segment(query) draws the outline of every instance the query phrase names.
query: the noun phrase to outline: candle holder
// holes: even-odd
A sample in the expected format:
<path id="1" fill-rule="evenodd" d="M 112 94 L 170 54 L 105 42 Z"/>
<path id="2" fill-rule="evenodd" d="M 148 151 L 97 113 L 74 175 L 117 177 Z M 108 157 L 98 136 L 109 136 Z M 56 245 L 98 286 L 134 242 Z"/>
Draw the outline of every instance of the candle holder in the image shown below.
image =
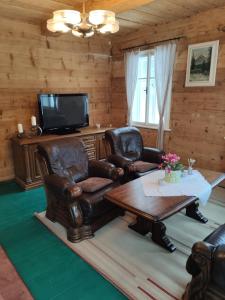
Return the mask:
<path id="1" fill-rule="evenodd" d="M 17 136 L 17 137 L 21 139 L 22 138 L 26 137 L 25 132 L 19 133 L 18 131 Z"/>
<path id="2" fill-rule="evenodd" d="M 31 138 L 35 136 L 39 136 L 42 135 L 42 130 L 40 126 L 36 125 L 34 126 L 33 127 L 32 125 L 31 130 L 29 134 L 30 139 Z"/>

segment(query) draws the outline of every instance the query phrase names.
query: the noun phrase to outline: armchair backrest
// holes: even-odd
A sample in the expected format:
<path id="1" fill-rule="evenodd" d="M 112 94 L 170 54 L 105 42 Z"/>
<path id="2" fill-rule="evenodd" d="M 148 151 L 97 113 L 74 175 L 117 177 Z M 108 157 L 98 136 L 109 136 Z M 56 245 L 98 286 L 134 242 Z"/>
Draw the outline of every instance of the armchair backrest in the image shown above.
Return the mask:
<path id="1" fill-rule="evenodd" d="M 137 128 L 133 127 L 122 127 L 124 128 L 119 128 L 106 131 L 105 136 L 106 141 L 110 144 L 112 154 L 114 154 L 122 156 L 130 159 L 134 161 L 139 160 L 142 154 L 143 148 L 143 142 L 142 137 L 139 130 Z"/>
<path id="2" fill-rule="evenodd" d="M 60 139 L 53 141 L 43 142 L 38 145 L 38 151 L 40 156 L 45 159 L 49 174 L 56 174 L 63 177 L 69 177 L 73 181 L 78 182 L 88 177 L 88 157 L 83 144 L 79 138 L 73 137 L 68 137 Z"/>

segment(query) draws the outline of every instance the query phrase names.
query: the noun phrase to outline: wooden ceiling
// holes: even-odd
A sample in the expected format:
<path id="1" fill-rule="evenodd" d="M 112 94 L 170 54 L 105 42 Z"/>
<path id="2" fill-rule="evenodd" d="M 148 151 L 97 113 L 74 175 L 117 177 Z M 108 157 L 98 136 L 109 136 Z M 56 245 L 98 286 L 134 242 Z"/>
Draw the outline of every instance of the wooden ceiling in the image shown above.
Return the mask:
<path id="1" fill-rule="evenodd" d="M 225 0 L 147 0 L 86 0 L 86 7 L 87 11 L 93 9 L 107 9 L 115 11 L 120 22 L 120 31 L 115 35 L 122 35 L 132 31 L 140 29 L 143 26 L 149 26 L 172 21 L 199 13 L 199 12 L 221 6 L 225 6 Z M 12 19 L 17 19 L 35 24 L 43 24 L 49 18 L 51 18 L 52 11 L 60 9 L 76 9 L 81 10 L 83 0 L 0 0 L 0 16 Z"/>
<path id="2" fill-rule="evenodd" d="M 119 18 L 123 33 L 131 31 L 131 29 L 140 29 L 144 25 L 152 25 L 164 23 L 173 21 L 196 14 L 202 11 L 218 7 L 225 6 L 225 0 L 156 0 L 146 5 L 137 7 L 128 11 L 117 14 L 118 19 Z"/>

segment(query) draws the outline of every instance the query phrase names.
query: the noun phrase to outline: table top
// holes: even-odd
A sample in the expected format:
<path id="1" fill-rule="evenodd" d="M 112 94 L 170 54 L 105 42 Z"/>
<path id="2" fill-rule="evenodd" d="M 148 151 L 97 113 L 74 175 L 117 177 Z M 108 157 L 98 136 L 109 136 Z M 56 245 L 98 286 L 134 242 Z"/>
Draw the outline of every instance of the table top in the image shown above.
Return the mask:
<path id="1" fill-rule="evenodd" d="M 145 196 L 142 183 L 140 178 L 139 178 L 113 189 L 105 194 L 105 198 L 110 201 L 123 208 L 137 215 L 145 218 L 152 221 L 160 221 L 174 214 L 187 206 L 193 202 L 196 201 L 196 197 L 185 196 L 155 197 Z M 225 179 L 225 173 L 207 170 L 202 169 L 198 169 L 210 184 L 214 187 Z"/>

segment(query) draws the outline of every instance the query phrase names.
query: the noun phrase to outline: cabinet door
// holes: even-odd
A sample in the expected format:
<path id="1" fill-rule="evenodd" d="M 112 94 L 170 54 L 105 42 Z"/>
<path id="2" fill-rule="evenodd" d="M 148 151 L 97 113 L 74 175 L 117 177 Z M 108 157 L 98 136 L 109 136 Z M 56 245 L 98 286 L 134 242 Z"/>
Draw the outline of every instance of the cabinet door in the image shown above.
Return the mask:
<path id="1" fill-rule="evenodd" d="M 88 159 L 90 160 L 97 159 L 96 152 L 96 137 L 95 135 L 92 135 L 88 136 L 82 137 L 82 140 L 83 142 L 88 155 Z"/>
<path id="2" fill-rule="evenodd" d="M 102 160 L 100 159 L 104 159 L 106 158 L 105 143 L 105 135 L 103 134 L 99 134 L 97 140 L 97 146 L 96 144 L 97 148 L 96 146 L 97 150 L 97 159 Z"/>
<path id="3" fill-rule="evenodd" d="M 38 162 L 37 157 L 37 145 L 35 144 L 31 145 L 29 145 L 29 155 L 30 161 L 31 175 L 32 181 L 39 180 L 41 179 L 41 176 Z"/>

